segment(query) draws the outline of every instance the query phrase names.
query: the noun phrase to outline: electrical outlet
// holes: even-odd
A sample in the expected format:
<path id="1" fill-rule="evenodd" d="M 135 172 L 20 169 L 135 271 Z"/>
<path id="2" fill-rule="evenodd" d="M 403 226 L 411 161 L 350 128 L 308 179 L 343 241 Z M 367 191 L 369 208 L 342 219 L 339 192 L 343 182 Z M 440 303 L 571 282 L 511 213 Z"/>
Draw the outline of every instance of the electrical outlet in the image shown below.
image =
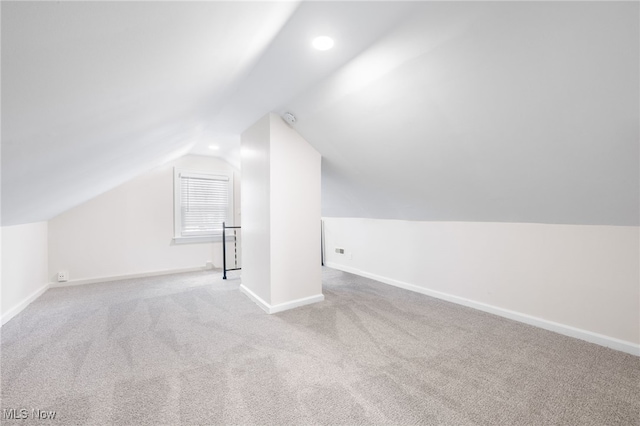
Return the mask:
<path id="1" fill-rule="evenodd" d="M 208 269 L 213 269 L 213 265 L 212 261 L 207 261 L 205 265 L 205 268 Z"/>
<path id="2" fill-rule="evenodd" d="M 339 254 L 344 254 L 344 249 L 342 248 L 335 248 L 335 252 Z"/>
<path id="3" fill-rule="evenodd" d="M 68 272 L 66 271 L 59 271 L 57 277 L 57 281 L 60 282 L 64 282 L 68 281 Z"/>

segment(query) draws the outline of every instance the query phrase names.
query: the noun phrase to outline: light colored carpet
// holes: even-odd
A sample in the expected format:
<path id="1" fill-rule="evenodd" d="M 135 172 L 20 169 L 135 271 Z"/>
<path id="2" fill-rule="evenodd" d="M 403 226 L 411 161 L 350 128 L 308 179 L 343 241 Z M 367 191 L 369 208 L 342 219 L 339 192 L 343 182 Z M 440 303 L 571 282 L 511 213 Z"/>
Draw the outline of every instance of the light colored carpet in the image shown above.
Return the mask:
<path id="1" fill-rule="evenodd" d="M 51 289 L 1 329 L 2 408 L 56 410 L 55 424 L 130 424 L 134 425 L 259 424 L 284 425 L 329 424 L 566 425 L 638 425 L 640 421 L 640 358 L 338 271 L 324 269 L 324 302 L 269 316 L 238 290 L 240 279 L 222 281 L 218 273 L 202 272 L 55 289 Z M 3 424 L 45 424 L 29 420 L 2 421 Z"/>

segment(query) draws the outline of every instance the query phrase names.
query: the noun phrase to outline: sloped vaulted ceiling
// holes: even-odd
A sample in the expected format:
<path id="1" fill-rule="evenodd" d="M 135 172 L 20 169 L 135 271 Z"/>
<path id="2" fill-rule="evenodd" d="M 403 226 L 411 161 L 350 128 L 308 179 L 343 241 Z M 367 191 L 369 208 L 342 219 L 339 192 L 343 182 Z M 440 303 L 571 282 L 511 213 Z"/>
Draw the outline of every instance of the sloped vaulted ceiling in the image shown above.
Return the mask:
<path id="1" fill-rule="evenodd" d="M 313 90 L 289 103 L 299 118 L 298 130 L 323 153 L 323 215 L 334 216 L 456 221 L 529 222 L 581 224 L 638 225 L 640 182 L 640 109 L 639 3 L 577 2 L 500 2 L 472 4 L 426 4 L 407 20 Z"/>
<path id="2" fill-rule="evenodd" d="M 186 153 L 210 154 L 207 145 L 220 145 L 219 154 L 232 164 L 239 164 L 239 134 L 268 111 L 293 112 L 298 118 L 297 130 L 323 154 L 323 215 L 407 219 L 637 225 L 640 216 L 639 119 L 639 5 L 635 2 L 469 2 L 197 2 L 60 2 L 24 3 L 2 2 L 2 224 L 8 225 L 48 219 L 151 168 Z M 333 36 L 337 45 L 328 52 L 310 50 L 310 38 L 323 34 Z"/>

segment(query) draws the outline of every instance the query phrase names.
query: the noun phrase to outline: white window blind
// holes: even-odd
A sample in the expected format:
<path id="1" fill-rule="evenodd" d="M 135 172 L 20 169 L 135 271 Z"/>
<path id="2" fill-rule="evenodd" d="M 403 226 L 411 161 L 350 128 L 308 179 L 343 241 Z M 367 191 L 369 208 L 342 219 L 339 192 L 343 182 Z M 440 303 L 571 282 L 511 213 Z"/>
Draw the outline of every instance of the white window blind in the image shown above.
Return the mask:
<path id="1" fill-rule="evenodd" d="M 180 236 L 184 237 L 195 236 L 209 236 L 221 233 L 223 221 L 229 222 L 230 204 L 229 189 L 229 178 L 225 176 L 210 175 L 197 173 L 179 172 L 179 181 L 180 219 L 179 221 Z"/>

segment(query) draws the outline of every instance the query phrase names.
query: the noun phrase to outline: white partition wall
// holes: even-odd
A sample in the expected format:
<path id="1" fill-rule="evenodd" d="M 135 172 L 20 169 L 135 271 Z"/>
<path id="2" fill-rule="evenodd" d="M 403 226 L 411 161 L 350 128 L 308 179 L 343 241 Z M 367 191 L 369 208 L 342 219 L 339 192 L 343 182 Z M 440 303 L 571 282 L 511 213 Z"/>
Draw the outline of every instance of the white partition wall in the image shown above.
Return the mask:
<path id="1" fill-rule="evenodd" d="M 270 304 L 270 208 L 269 150 L 270 142 L 270 119 L 268 114 L 242 134 L 241 145 L 241 170 L 247 170 L 241 182 L 242 234 L 243 238 L 242 251 L 243 266 L 242 273 L 243 288 L 249 289 L 255 296 Z"/>
<path id="2" fill-rule="evenodd" d="M 321 281 L 320 256 L 320 154 L 275 114 L 269 114 L 261 119 L 242 134 L 241 156 L 243 175 L 242 184 L 243 268 L 241 289 L 269 314 L 323 300 Z"/>

